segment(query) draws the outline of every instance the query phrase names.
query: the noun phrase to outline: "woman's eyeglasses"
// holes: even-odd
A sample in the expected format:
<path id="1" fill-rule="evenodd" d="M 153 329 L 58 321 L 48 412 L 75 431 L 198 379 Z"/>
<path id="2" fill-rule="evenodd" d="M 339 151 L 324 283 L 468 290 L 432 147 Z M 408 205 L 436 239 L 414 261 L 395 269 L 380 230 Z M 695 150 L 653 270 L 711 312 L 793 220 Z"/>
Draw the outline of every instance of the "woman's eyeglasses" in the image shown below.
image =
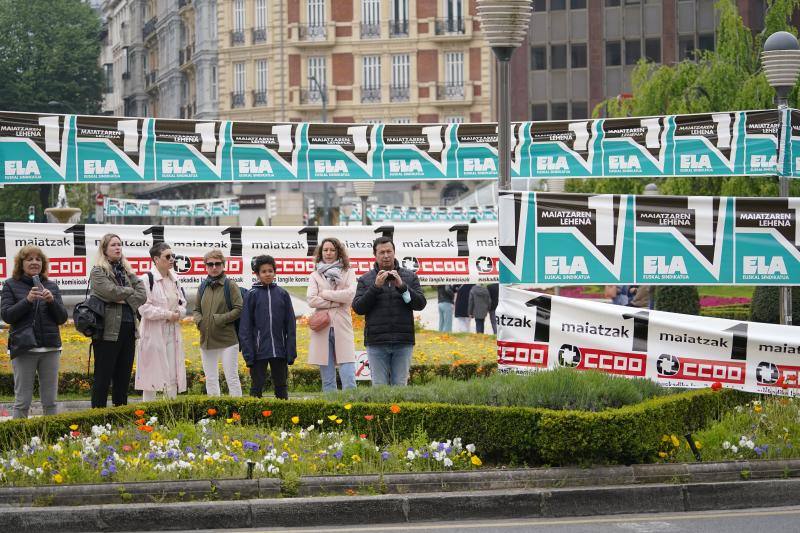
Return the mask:
<path id="1" fill-rule="evenodd" d="M 171 261 L 175 259 L 175 255 L 172 254 L 168 254 L 163 256 L 163 259 L 167 259 L 165 260 Z"/>
<path id="2" fill-rule="evenodd" d="M 223 266 L 225 264 L 222 262 L 206 262 L 205 264 L 208 268 L 212 268 L 219 267 Z"/>

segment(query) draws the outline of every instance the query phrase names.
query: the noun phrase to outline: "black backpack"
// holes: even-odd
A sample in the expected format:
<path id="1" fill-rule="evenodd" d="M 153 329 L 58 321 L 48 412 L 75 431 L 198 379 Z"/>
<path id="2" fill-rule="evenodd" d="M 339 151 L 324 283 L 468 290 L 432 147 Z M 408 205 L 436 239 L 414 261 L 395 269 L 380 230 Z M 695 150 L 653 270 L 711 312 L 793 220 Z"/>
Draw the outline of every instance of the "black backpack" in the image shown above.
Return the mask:
<path id="1" fill-rule="evenodd" d="M 73 318 L 75 329 L 80 333 L 87 337 L 95 339 L 100 337 L 102 334 L 104 323 L 105 303 L 94 295 L 88 296 L 89 288 L 88 286 L 85 300 L 76 305 L 73 311 Z"/>
<path id="2" fill-rule="evenodd" d="M 233 310 L 232 300 L 229 279 L 225 277 L 223 287 L 225 301 L 229 311 Z M 204 279 L 201 283 L 198 289 L 198 297 L 197 299 L 198 305 L 201 305 L 203 294 L 208 284 L 208 280 Z M 238 340 L 239 336 L 240 319 L 234 320 L 234 326 Z M 244 299 L 248 291 L 240 286 L 239 289 L 242 298 L 243 303 Z"/>

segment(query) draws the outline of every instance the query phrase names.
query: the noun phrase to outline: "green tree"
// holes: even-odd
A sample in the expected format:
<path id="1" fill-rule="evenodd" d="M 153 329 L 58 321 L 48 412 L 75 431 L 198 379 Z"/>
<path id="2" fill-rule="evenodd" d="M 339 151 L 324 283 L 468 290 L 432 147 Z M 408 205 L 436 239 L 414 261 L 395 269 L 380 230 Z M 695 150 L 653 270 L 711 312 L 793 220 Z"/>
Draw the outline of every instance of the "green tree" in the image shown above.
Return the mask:
<path id="1" fill-rule="evenodd" d="M 9 111 L 98 113 L 102 101 L 103 73 L 99 65 L 101 23 L 96 13 L 83 0 L 0 0 L 0 109 Z M 54 191 L 50 185 L 16 185 L 7 187 L 0 196 L 0 207 L 4 220 L 26 220 L 28 205 L 35 205 L 40 218 L 44 208 L 52 205 Z M 87 205 L 78 205 L 87 214 L 89 192 L 86 185 L 70 185 L 68 193 L 71 202 Z M 52 101 L 61 103 L 57 109 L 48 104 Z"/>

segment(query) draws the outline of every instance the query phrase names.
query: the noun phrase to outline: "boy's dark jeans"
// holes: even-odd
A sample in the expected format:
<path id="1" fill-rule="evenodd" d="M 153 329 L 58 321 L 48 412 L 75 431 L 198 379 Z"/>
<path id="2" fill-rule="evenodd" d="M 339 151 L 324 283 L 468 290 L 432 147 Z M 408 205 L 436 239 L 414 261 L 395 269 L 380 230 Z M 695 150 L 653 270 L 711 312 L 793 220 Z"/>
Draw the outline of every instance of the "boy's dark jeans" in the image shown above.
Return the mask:
<path id="1" fill-rule="evenodd" d="M 250 368 L 251 383 L 250 395 L 254 397 L 261 397 L 265 386 L 267 365 L 269 364 L 271 376 L 275 390 L 275 397 L 279 399 L 288 399 L 288 389 L 287 385 L 288 375 L 288 366 L 286 358 L 274 357 L 268 359 L 256 360 Z"/>

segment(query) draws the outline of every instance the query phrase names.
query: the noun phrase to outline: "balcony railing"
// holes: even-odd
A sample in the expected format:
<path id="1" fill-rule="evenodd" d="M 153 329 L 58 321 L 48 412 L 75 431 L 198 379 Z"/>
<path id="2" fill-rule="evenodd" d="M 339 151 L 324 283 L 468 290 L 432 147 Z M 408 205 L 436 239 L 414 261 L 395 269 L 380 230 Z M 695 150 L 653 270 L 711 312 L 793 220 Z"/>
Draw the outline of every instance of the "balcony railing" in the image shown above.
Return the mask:
<path id="1" fill-rule="evenodd" d="M 443 85 L 437 85 L 437 100 L 465 100 L 465 85 L 462 83 L 447 83 Z"/>
<path id="2" fill-rule="evenodd" d="M 267 28 L 252 28 L 252 40 L 253 44 L 258 43 L 266 42 L 267 38 Z"/>
<path id="3" fill-rule="evenodd" d="M 157 70 L 153 70 L 151 71 L 145 75 L 145 86 L 149 88 L 155 84 L 157 78 L 158 72 Z"/>
<path id="4" fill-rule="evenodd" d="M 245 96 L 244 92 L 231 92 L 231 108 L 240 108 L 245 106 Z"/>
<path id="5" fill-rule="evenodd" d="M 381 27 L 379 22 L 371 22 L 369 23 L 361 23 L 360 28 L 360 35 L 362 39 L 375 38 L 381 38 Z"/>
<path id="6" fill-rule="evenodd" d="M 435 24 L 435 34 L 438 35 L 465 34 L 465 22 L 463 18 L 449 18 L 445 19 L 436 19 Z"/>
<path id="7" fill-rule="evenodd" d="M 406 86 L 390 86 L 390 101 L 395 102 L 404 102 L 410 100 L 410 87 Z"/>
<path id="8" fill-rule="evenodd" d="M 180 111 L 180 118 L 191 119 L 196 113 L 196 102 L 192 102 L 185 106 L 181 106 Z"/>
<path id="9" fill-rule="evenodd" d="M 146 22 L 142 30 L 143 34 L 143 39 L 145 39 L 155 31 L 158 20 L 157 16 L 152 18 Z"/>
<path id="10" fill-rule="evenodd" d="M 376 103 L 381 101 L 381 87 L 361 87 L 361 103 Z"/>
<path id="11" fill-rule="evenodd" d="M 327 40 L 327 27 L 323 25 L 305 25 L 299 27 L 299 39 L 304 41 Z"/>
<path id="12" fill-rule="evenodd" d="M 260 91 L 252 91 L 253 105 L 256 106 L 262 106 L 267 105 L 267 90 L 262 90 Z"/>
<path id="13" fill-rule="evenodd" d="M 389 23 L 389 34 L 391 38 L 400 37 L 407 37 L 409 34 L 409 24 L 408 20 L 390 20 Z"/>
<path id="14" fill-rule="evenodd" d="M 300 94 L 300 103 L 303 104 L 322 103 L 323 97 L 323 92 L 327 89 L 323 87 L 321 92 L 316 86 L 314 89 L 305 88 L 301 89 Z"/>
<path id="15" fill-rule="evenodd" d="M 244 45 L 245 43 L 245 32 L 242 30 L 234 30 L 230 32 L 231 40 L 231 46 Z"/>

